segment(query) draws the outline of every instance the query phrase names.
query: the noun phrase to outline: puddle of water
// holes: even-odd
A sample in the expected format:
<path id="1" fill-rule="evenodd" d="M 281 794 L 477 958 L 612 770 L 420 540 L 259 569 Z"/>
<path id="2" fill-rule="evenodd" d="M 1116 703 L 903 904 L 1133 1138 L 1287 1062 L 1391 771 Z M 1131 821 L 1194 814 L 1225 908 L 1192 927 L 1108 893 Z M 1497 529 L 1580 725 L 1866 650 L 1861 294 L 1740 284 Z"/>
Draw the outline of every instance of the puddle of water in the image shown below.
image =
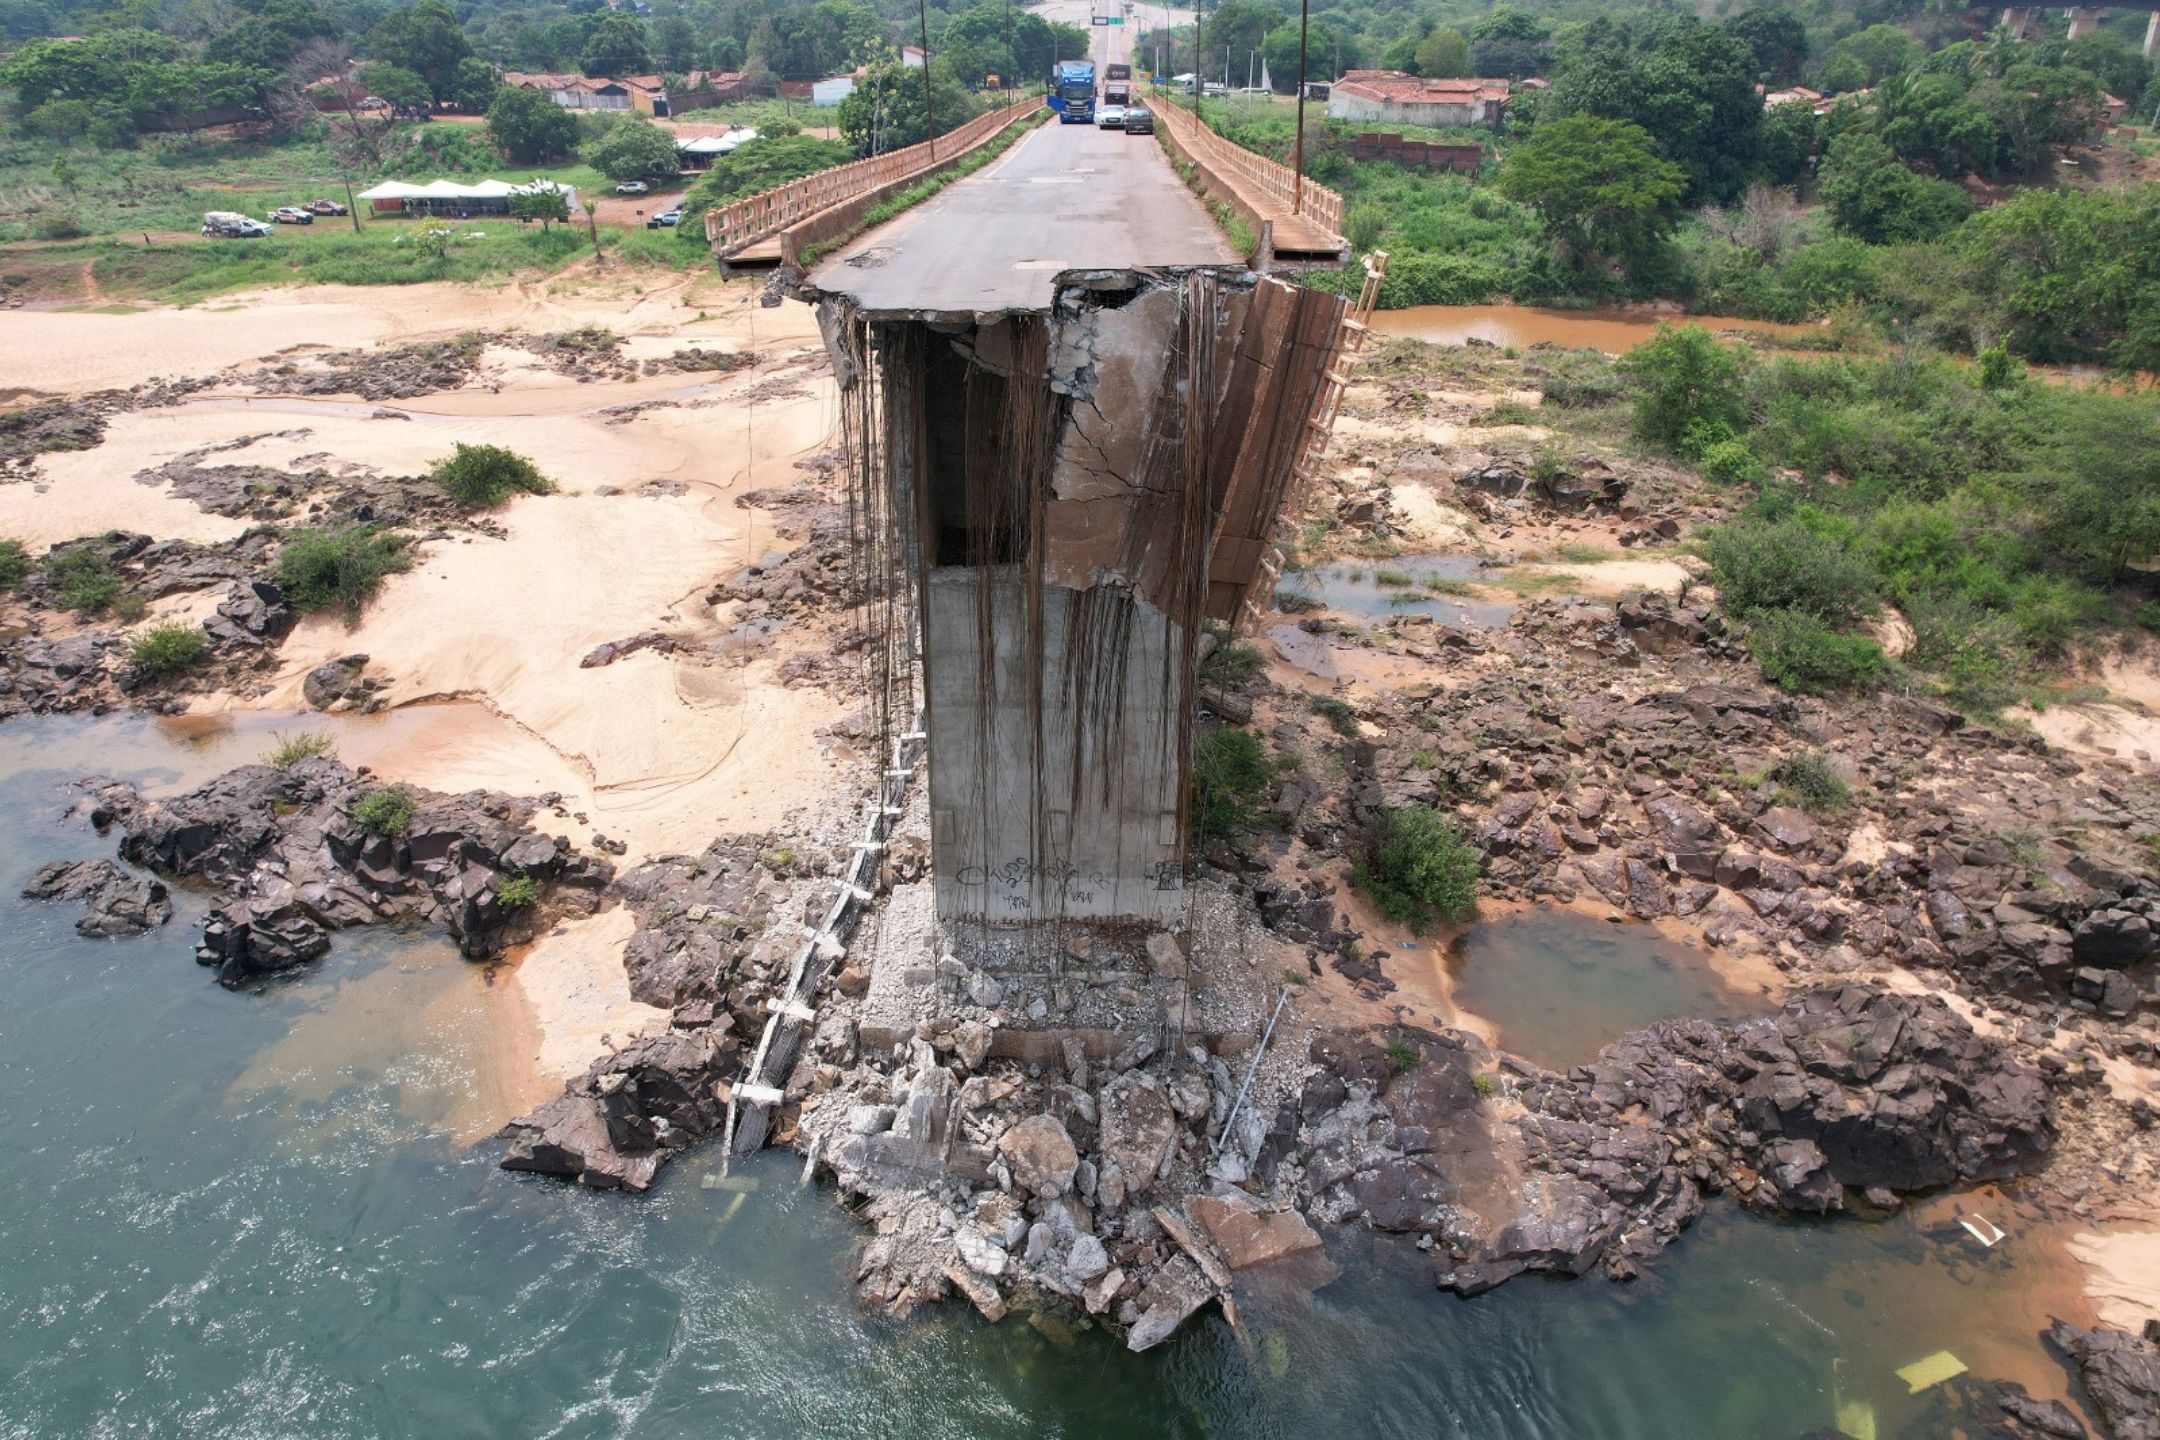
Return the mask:
<path id="1" fill-rule="evenodd" d="M 1677 943 L 1643 923 L 1616 924 L 1571 910 L 1537 910 L 1472 925 L 1445 957 L 1456 1005 L 1495 1026 L 1499 1045 L 1549 1068 L 1563 1068 L 1589 1060 L 1599 1048 L 1621 1035 L 1663 1019 L 1684 1017 L 1726 1019 L 1770 1012 L 1770 998 L 1736 989 L 1715 969 L 1707 952 Z"/>
<path id="2" fill-rule="evenodd" d="M 1509 305 L 1480 306 L 1424 306 L 1374 313 L 1373 328 L 1383 333 L 1447 345 L 1462 345 L 1473 339 L 1497 345 L 1521 348 L 1548 342 L 1571 348 L 1593 348 L 1620 355 L 1651 338 L 1660 322 L 1692 324 L 1716 330 L 1738 330 L 1787 335 L 1817 334 L 1819 327 L 1714 316 L 1656 316 L 1624 311 L 1573 311 Z"/>
<path id="3" fill-rule="evenodd" d="M 1447 594 L 1445 590 L 1459 585 L 1483 583 L 1490 580 L 1480 557 L 1465 555 L 1412 555 L 1379 562 L 1337 561 L 1300 570 L 1285 577 L 1282 589 L 1314 597 L 1333 612 L 1379 621 L 1392 616 L 1429 615 L 1438 623 L 1466 629 L 1504 628 L 1516 607 L 1512 602 Z"/>

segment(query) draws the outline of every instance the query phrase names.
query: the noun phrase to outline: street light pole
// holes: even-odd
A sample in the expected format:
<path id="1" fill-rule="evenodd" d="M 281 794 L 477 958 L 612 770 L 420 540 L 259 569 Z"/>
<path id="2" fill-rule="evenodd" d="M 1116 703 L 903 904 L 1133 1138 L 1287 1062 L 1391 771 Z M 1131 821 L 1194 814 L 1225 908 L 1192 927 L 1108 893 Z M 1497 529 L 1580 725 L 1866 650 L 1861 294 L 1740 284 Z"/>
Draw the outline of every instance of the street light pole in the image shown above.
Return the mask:
<path id="1" fill-rule="evenodd" d="M 1296 121 L 1293 161 L 1294 180 L 1293 189 L 1293 215 L 1302 214 L 1303 153 L 1306 92 L 1307 43 L 1309 19 L 1309 0 L 1300 0 L 1300 36 L 1297 80 Z"/>
<path id="2" fill-rule="evenodd" d="M 934 162 L 937 133 L 935 129 L 927 27 L 927 0 L 918 0 L 918 8 L 924 79 L 926 132 L 930 148 L 929 157 Z M 905 68 L 903 55 L 903 74 Z"/>

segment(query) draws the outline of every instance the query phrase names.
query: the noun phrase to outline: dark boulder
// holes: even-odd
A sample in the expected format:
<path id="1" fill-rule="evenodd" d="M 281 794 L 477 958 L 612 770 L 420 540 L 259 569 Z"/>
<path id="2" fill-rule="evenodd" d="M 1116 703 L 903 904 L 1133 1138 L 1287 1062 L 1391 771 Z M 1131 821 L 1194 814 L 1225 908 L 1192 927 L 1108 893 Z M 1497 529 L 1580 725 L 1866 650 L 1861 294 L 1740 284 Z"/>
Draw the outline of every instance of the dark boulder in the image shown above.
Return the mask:
<path id="1" fill-rule="evenodd" d="M 116 938 L 139 935 L 167 923 L 173 912 L 169 891 L 163 883 L 148 877 L 130 873 L 108 860 L 51 863 L 41 868 L 24 888 L 23 898 L 45 900 L 82 899 L 85 913 L 74 924 L 79 934 L 91 938 Z"/>
<path id="2" fill-rule="evenodd" d="M 2074 1363 L 2103 1432 L 2113 1440 L 2160 1440 L 2160 1351 L 2151 1339 L 2104 1327 L 2083 1330 L 2058 1320 L 2048 1332 L 2048 1339 Z"/>

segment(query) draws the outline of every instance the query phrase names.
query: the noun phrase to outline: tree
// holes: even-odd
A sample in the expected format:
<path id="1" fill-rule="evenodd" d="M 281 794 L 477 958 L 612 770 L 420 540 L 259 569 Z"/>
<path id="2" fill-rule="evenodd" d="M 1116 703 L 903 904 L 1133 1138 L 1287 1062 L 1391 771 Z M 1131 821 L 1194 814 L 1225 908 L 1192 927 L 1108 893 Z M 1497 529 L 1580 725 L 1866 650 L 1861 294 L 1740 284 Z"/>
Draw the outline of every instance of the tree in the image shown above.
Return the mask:
<path id="1" fill-rule="evenodd" d="M 1306 47 L 1308 80 L 1328 79 L 1333 72 L 1329 69 L 1339 48 L 1345 68 L 1356 68 L 1361 53 L 1358 36 L 1343 34 L 1326 23 L 1315 22 L 1310 26 Z M 1296 23 L 1282 24 L 1270 31 L 1263 42 L 1262 53 L 1277 92 L 1293 94 L 1298 77 L 1299 33 Z"/>
<path id="2" fill-rule="evenodd" d="M 2041 361 L 2107 360 L 2129 369 L 2160 370 L 2160 186 L 2121 189 L 2026 189 L 1966 222 L 1951 242 L 1967 262 L 1961 283 L 1984 300 L 1995 328 L 2019 353 Z"/>
<path id="3" fill-rule="evenodd" d="M 1616 363 L 1634 391 L 1633 430 L 1639 439 L 1690 458 L 1715 443 L 1731 439 L 1745 429 L 1747 419 L 1743 388 L 1745 348 L 1723 344 L 1702 327 L 1661 325 L 1652 339 L 1636 347 Z"/>
<path id="4" fill-rule="evenodd" d="M 585 148 L 584 159 L 612 181 L 651 180 L 673 177 L 680 169 L 680 160 L 673 135 L 643 116 L 632 116 L 615 125 L 602 137 Z"/>
<path id="5" fill-rule="evenodd" d="M 2011 171 L 2023 174 L 2043 173 L 2053 145 L 2071 143 L 2090 133 L 2100 118 L 2101 94 L 2098 82 L 2086 71 L 2020 62 L 2011 66 L 1999 77 L 1976 84 L 1971 97 L 1992 116 L 2002 135 L 2002 160 Z"/>
<path id="6" fill-rule="evenodd" d="M 1892 76 L 1877 87 L 1874 99 L 1881 122 L 1881 136 L 1902 161 L 1924 163 L 1942 177 L 1955 179 L 1974 172 L 1993 173 L 2001 140 L 1995 120 L 1985 109 L 1968 99 L 1962 86 L 1948 76 L 1923 74 Z"/>
<path id="7" fill-rule="evenodd" d="M 1794 12 L 1780 8 L 1758 8 L 1749 10 L 1723 23 L 1726 31 L 1749 46 L 1758 68 L 1767 74 L 1772 84 L 1789 84 L 1797 77 L 1807 58 L 1809 48 L 1805 26 Z"/>
<path id="8" fill-rule="evenodd" d="M 180 128 L 191 137 L 214 112 L 239 107 L 261 107 L 276 78 L 271 74 L 232 64 L 196 62 L 148 65 L 137 71 L 127 91 L 129 105 L 138 123 L 149 129 L 164 125 Z"/>
<path id="9" fill-rule="evenodd" d="M 653 66 L 644 25 L 632 15 L 610 10 L 595 21 L 579 53 L 579 67 L 586 76 L 621 76 L 647 73 Z"/>
<path id="10" fill-rule="evenodd" d="M 1926 53 L 1924 47 L 1907 31 L 1889 24 L 1875 24 L 1840 41 L 1832 55 L 1832 63 L 1845 62 L 1857 68 L 1858 84 L 1838 88 L 1859 88 L 1876 84 L 1888 76 L 1900 73 L 1918 64 Z"/>
<path id="11" fill-rule="evenodd" d="M 905 66 L 895 58 L 873 64 L 838 108 L 841 137 L 859 157 L 881 154 L 923 142 L 928 136 L 925 119 L 924 89 L 927 83 L 939 135 L 951 131 L 981 113 L 980 102 L 959 84 L 941 56 L 926 68 Z"/>
<path id="12" fill-rule="evenodd" d="M 472 52 L 446 0 L 419 0 L 414 4 L 392 12 L 377 25 L 370 38 L 370 47 L 376 60 L 415 72 L 428 83 L 431 98 L 448 101 L 455 89 L 458 63 L 471 56 Z"/>
<path id="13" fill-rule="evenodd" d="M 1765 111 L 1760 149 L 1760 170 L 1763 177 L 1774 184 L 1790 186 L 1797 184 L 1806 173 L 1817 147 L 1818 123 L 1811 104 L 1803 100 L 1771 107 Z"/>
<path id="14" fill-rule="evenodd" d="M 804 135 L 774 137 L 761 136 L 716 159 L 711 168 L 695 183 L 683 200 L 683 233 L 693 233 L 692 221 L 713 206 L 746 195 L 758 193 L 847 162 L 851 158 L 846 148 L 835 142 Z"/>
<path id="15" fill-rule="evenodd" d="M 466 57 L 453 69 L 449 92 L 443 98 L 461 113 L 469 115 L 483 114 L 492 101 L 498 81 L 494 67 L 476 57 Z"/>
<path id="16" fill-rule="evenodd" d="M 1821 165 L 1818 189 L 1839 229 L 1871 243 L 1884 244 L 1932 239 L 1963 220 L 1972 207 L 1963 192 L 1947 181 L 1921 177 L 1904 166 L 1881 137 L 1857 129 L 1837 137 L 1829 146 Z"/>
<path id="17" fill-rule="evenodd" d="M 424 113 L 431 109 L 434 97 L 433 92 L 427 81 L 417 73 L 401 66 L 380 63 L 363 66 L 359 78 L 369 94 L 387 101 L 398 110 Z"/>
<path id="18" fill-rule="evenodd" d="M 506 85 L 499 88 L 487 111 L 487 126 L 492 140 L 510 161 L 521 164 L 541 164 L 565 158 L 578 140 L 576 117 L 553 103 L 545 93 Z"/>
<path id="19" fill-rule="evenodd" d="M 1578 268 L 1592 256 L 1625 261 L 1642 256 L 1672 228 L 1686 179 L 1679 167 L 1659 156 L 1647 132 L 1632 122 L 1575 114 L 1545 122 L 1506 158 L 1496 182 L 1502 194 L 1537 210 L 1549 231 L 1569 249 Z"/>
<path id="20" fill-rule="evenodd" d="M 1432 31 L 1418 44 L 1413 57 L 1418 75 L 1436 78 L 1466 77 L 1470 70 L 1470 50 L 1466 39 L 1458 30 L 1443 28 Z"/>
<path id="21" fill-rule="evenodd" d="M 80 40 L 35 40 L 23 46 L 0 67 L 0 84 L 15 90 L 17 104 L 25 113 L 55 99 L 74 99 L 101 106 L 128 92 L 134 77 L 143 67 L 178 61 L 184 52 L 177 40 L 142 28 L 106 30 Z"/>
<path id="22" fill-rule="evenodd" d="M 678 13 L 662 17 L 650 28 L 650 42 L 655 61 L 664 72 L 681 73 L 695 68 L 698 39 L 696 29 L 686 17 Z"/>
<path id="23" fill-rule="evenodd" d="M 1284 8 L 1266 0 L 1225 0 L 1208 13 L 1202 35 L 1203 47 L 1219 56 L 1226 53 L 1239 54 L 1259 49 L 1269 31 L 1291 18 Z"/>
<path id="24" fill-rule="evenodd" d="M 510 210 L 513 217 L 524 222 L 539 221 L 544 231 L 550 229 L 553 223 L 567 223 L 571 217 L 567 197 L 561 189 L 550 187 L 522 191 L 510 198 Z"/>
<path id="25" fill-rule="evenodd" d="M 2153 79 L 2154 70 L 2139 49 L 2115 34 L 2105 31 L 2094 31 L 2066 44 L 2062 55 L 2063 65 L 2091 73 L 2107 91 L 2135 103 Z"/>
<path id="26" fill-rule="evenodd" d="M 1687 204 L 1722 203 L 1735 198 L 1758 169 L 1763 105 L 1757 92 L 1754 54 L 1745 43 L 1725 30 L 1682 16 L 1660 21 L 1632 45 L 1627 37 L 1594 22 L 1570 33 L 1560 46 L 1562 63 L 1545 107 L 1551 115 L 1585 114 L 1634 122 L 1655 138 L 1660 154 L 1681 166 L 1687 178 Z"/>

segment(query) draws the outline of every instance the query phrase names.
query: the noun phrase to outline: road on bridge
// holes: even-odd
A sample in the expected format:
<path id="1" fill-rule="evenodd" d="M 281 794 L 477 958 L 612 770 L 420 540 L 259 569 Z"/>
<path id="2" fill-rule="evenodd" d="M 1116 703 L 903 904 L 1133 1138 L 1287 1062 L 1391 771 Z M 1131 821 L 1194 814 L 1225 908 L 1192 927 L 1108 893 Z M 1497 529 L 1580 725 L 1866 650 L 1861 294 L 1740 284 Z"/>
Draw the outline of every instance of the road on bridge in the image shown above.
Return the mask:
<path id="1" fill-rule="evenodd" d="M 870 316 L 1047 309 L 1053 298 L 1055 274 L 1063 270 L 1241 263 L 1237 253 L 1171 166 L 1158 139 L 1051 121 L 1038 128 L 989 166 L 852 242 L 813 271 L 809 282 L 816 290 L 849 295 Z"/>

